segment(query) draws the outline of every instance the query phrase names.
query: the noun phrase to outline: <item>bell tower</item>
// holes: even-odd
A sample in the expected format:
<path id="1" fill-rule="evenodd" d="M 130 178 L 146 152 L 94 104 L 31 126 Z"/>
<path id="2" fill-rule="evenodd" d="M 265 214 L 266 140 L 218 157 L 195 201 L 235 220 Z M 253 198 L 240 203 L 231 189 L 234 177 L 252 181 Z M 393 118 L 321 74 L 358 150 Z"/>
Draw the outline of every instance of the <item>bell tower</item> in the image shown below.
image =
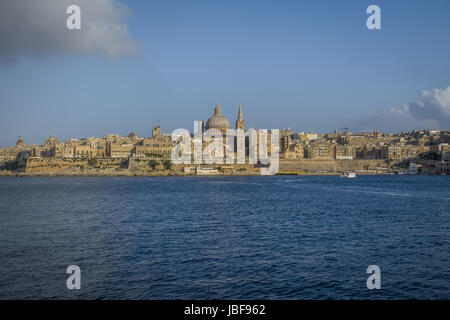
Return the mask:
<path id="1" fill-rule="evenodd" d="M 159 124 L 159 120 L 157 125 L 152 127 L 152 137 L 156 137 L 161 136 L 161 129 Z"/>

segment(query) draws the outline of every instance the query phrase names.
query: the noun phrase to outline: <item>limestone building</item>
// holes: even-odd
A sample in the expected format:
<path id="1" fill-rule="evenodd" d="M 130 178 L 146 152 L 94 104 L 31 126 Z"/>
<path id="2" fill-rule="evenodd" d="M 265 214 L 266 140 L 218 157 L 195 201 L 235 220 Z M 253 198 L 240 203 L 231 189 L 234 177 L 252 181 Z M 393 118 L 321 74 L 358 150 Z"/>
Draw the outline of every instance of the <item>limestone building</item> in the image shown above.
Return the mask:
<path id="1" fill-rule="evenodd" d="M 205 130 L 215 129 L 219 130 L 222 134 L 223 135 L 225 135 L 227 130 L 231 128 L 227 118 L 222 115 L 220 106 L 216 105 L 214 113 L 207 121 L 206 123 Z"/>

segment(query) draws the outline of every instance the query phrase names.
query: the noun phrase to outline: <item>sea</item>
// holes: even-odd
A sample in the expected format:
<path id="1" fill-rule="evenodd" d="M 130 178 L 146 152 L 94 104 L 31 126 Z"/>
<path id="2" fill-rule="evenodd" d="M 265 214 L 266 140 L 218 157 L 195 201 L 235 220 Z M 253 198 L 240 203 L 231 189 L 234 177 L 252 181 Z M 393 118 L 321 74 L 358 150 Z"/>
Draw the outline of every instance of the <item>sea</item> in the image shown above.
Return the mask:
<path id="1" fill-rule="evenodd" d="M 303 299 L 450 299 L 450 176 L 386 175 L 382 176 L 358 176 L 354 179 L 326 176 L 193 177 L 0 178 L 0 299 Z M 80 271 L 80 289 L 69 289 L 67 267 L 76 265 Z M 379 289 L 368 288 L 368 266 L 379 267 Z"/>

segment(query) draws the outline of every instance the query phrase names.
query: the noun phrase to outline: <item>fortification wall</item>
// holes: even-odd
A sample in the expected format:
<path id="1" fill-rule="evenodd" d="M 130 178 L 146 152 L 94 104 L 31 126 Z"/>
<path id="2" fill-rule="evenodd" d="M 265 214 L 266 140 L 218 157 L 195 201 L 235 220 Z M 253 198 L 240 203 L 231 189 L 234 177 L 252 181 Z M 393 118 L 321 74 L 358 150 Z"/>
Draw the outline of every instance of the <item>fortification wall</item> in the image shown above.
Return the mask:
<path id="1" fill-rule="evenodd" d="M 374 170 L 381 171 L 388 168 L 388 163 L 383 160 L 314 160 L 303 159 L 299 160 L 290 160 L 280 159 L 280 172 L 291 171 L 297 171 L 314 172 L 321 171 L 336 172 L 352 170 L 354 171 L 361 170 Z"/>

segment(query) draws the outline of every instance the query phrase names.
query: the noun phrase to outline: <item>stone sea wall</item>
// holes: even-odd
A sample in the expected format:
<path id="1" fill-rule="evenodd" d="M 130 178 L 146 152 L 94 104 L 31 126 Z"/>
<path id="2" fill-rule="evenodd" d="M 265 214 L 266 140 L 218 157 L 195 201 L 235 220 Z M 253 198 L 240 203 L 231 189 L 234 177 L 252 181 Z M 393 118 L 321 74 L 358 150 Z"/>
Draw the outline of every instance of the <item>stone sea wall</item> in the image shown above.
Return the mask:
<path id="1" fill-rule="evenodd" d="M 280 172 L 296 171 L 299 172 L 313 172 L 317 173 L 324 172 L 336 173 L 344 171 L 364 171 L 382 173 L 388 170 L 388 163 L 384 160 L 308 160 L 304 159 L 300 160 L 286 160 L 282 159 L 280 162 Z"/>
<path id="2" fill-rule="evenodd" d="M 114 159 L 110 158 L 100 159 L 88 159 L 84 158 L 66 159 L 30 157 L 25 161 L 14 161 L 0 171 L 0 176 L 121 176 L 161 176 L 174 175 L 179 176 L 196 175 L 196 165 L 181 165 L 167 164 L 164 159 Z M 316 175 L 325 174 L 338 174 L 344 171 L 355 171 L 359 174 L 383 174 L 408 169 L 404 166 L 399 168 L 400 162 L 389 162 L 382 160 L 314 160 L 307 159 L 294 160 L 280 159 L 279 173 L 312 174 Z M 260 167 L 252 165 L 236 165 L 218 164 L 216 165 L 203 165 L 198 167 L 214 169 L 216 175 L 260 175 Z M 437 166 L 435 161 L 422 161 L 420 173 L 431 174 L 439 173 L 443 171 Z"/>

